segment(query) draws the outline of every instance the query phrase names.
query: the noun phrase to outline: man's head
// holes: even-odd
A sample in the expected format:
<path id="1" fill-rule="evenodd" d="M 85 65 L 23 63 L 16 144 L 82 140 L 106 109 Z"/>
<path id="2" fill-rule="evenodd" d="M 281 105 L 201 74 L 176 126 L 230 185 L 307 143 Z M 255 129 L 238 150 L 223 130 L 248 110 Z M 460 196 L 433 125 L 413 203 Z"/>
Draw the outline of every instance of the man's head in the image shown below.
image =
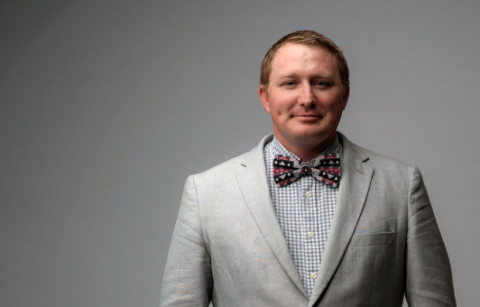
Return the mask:
<path id="1" fill-rule="evenodd" d="M 316 46 L 324 48 L 333 54 L 338 62 L 338 66 L 344 91 L 348 90 L 349 86 L 349 69 L 342 50 L 331 40 L 323 35 L 314 31 L 306 30 L 302 30 L 291 33 L 283 37 L 279 40 L 269 49 L 264 58 L 261 65 L 260 84 L 265 86 L 268 91 L 269 79 L 272 62 L 279 48 L 286 44 L 298 44 L 310 46 Z"/>
<path id="2" fill-rule="evenodd" d="M 341 50 L 327 38 L 312 31 L 301 31 L 287 35 L 274 45 L 267 54 L 262 65 L 262 83 L 259 87 L 258 93 L 263 105 L 272 118 L 275 135 L 284 146 L 302 159 L 310 159 L 317 155 L 334 140 L 338 124 L 349 97 L 348 76 L 348 69 Z M 324 42 L 329 42 L 325 46 Z"/>

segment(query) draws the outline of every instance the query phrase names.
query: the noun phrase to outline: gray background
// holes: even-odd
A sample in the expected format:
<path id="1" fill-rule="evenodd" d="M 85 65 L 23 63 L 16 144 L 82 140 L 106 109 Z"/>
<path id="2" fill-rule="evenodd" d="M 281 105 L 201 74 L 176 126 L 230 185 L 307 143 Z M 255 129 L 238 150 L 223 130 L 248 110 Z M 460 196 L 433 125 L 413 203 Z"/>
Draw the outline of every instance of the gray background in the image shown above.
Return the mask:
<path id="1" fill-rule="evenodd" d="M 271 121 L 257 97 L 259 66 L 265 52 L 280 37 L 295 30 L 312 29 L 329 36 L 344 50 L 351 70 L 351 96 L 339 129 L 357 144 L 419 167 L 422 171 L 451 260 L 459 306 L 476 306 L 480 300 L 479 227 L 480 210 L 478 205 L 480 174 L 479 152 L 480 76 L 480 1 L 451 0 L 249 1 L 173 1 L 123 0 L 109 1 L 77 0 L 3 1 L 0 8 L 0 306 L 72 307 L 83 306 L 157 306 L 163 271 L 184 182 L 188 175 L 204 170 L 251 149 L 266 134 L 271 132 Z"/>

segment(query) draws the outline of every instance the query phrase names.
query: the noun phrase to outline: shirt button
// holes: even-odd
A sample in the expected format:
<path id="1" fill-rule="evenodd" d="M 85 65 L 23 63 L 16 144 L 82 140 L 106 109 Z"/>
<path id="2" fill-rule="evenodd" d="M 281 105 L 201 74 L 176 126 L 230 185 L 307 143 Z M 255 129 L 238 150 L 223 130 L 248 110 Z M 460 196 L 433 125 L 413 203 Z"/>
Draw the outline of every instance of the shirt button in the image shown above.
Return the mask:
<path id="1" fill-rule="evenodd" d="M 307 234 L 309 238 L 312 238 L 314 235 L 314 233 L 312 232 L 308 232 Z"/>
<path id="2" fill-rule="evenodd" d="M 317 274 L 315 273 L 311 273 L 310 277 L 313 279 L 316 279 L 317 278 Z"/>
<path id="3" fill-rule="evenodd" d="M 306 197 L 309 198 L 313 195 L 312 194 L 310 191 L 307 191 L 305 194 Z"/>

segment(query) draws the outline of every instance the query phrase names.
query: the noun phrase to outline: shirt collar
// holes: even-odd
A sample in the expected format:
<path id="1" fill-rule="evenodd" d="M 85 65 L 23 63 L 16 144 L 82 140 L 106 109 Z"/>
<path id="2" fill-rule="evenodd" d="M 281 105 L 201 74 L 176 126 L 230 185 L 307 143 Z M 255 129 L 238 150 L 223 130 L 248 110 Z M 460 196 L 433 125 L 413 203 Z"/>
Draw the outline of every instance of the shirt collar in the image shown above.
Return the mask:
<path id="1" fill-rule="evenodd" d="M 343 147 L 339 139 L 338 132 L 333 142 L 323 151 L 313 159 L 309 161 L 302 161 L 299 157 L 292 153 L 283 146 L 278 139 L 274 135 L 272 142 L 272 152 L 273 156 L 277 155 L 281 155 L 293 157 L 300 161 L 301 164 L 308 164 L 312 163 L 321 155 L 330 155 L 339 153 L 343 156 Z"/>

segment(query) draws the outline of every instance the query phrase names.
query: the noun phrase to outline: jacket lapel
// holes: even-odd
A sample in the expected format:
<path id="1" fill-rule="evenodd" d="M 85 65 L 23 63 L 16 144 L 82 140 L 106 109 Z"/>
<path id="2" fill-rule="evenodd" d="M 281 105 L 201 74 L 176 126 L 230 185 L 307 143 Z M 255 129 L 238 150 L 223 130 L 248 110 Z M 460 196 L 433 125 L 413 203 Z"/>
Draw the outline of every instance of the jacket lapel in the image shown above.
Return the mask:
<path id="1" fill-rule="evenodd" d="M 314 305 L 328 285 L 341 261 L 357 225 L 358 220 L 361 214 L 374 170 L 366 162 L 368 159 L 366 152 L 352 143 L 344 136 L 340 134 L 343 141 L 343 154 L 342 177 L 339 188 L 334 217 L 331 225 L 316 284 L 309 302 L 309 307 Z"/>
<path id="2" fill-rule="evenodd" d="M 269 135 L 261 140 L 260 144 L 244 156 L 241 169 L 237 172 L 237 181 L 246 203 L 255 221 L 271 250 L 285 271 L 293 282 L 304 295 L 308 298 L 299 275 L 289 251 L 288 246 L 284 237 L 277 219 L 276 214 L 271 201 L 270 192 L 266 177 L 267 176 L 263 153 L 264 145 L 273 139 L 273 135 Z"/>

